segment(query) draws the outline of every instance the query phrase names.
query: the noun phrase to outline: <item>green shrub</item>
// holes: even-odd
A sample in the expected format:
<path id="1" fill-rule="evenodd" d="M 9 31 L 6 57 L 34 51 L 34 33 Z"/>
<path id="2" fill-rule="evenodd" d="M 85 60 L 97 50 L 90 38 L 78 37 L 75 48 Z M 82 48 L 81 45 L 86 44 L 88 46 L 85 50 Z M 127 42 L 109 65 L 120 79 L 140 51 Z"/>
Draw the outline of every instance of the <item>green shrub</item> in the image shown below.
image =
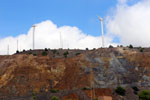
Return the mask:
<path id="1" fill-rule="evenodd" d="M 140 52 L 143 52 L 144 50 L 144 48 L 140 48 Z"/>
<path id="2" fill-rule="evenodd" d="M 53 100 L 60 100 L 58 97 L 54 96 L 50 99 Z"/>
<path id="3" fill-rule="evenodd" d="M 139 98 L 139 100 L 150 100 L 150 90 L 144 90 L 142 91 L 138 94 Z"/>
<path id="4" fill-rule="evenodd" d="M 35 100 L 36 100 L 36 97 L 34 92 L 32 92 L 32 98 Z"/>
<path id="5" fill-rule="evenodd" d="M 119 87 L 116 88 L 115 91 L 118 95 L 124 96 L 126 92 L 127 91 L 123 88 L 119 86 Z"/>
<path id="6" fill-rule="evenodd" d="M 90 90 L 90 88 L 88 87 L 83 87 L 82 90 Z"/>
<path id="7" fill-rule="evenodd" d="M 51 89 L 50 92 L 52 93 L 56 93 L 60 91 L 57 89 Z"/>
<path id="8" fill-rule="evenodd" d="M 33 52 L 33 56 L 36 56 L 38 54 L 34 53 Z"/>
<path id="9" fill-rule="evenodd" d="M 55 50 L 51 50 L 53 53 L 54 54 L 58 51 L 54 49 Z"/>
<path id="10" fill-rule="evenodd" d="M 64 57 L 67 58 L 67 55 L 70 53 L 67 51 L 65 52 L 64 53 Z"/>
<path id="11" fill-rule="evenodd" d="M 32 54 L 32 52 L 27 53 L 30 54 Z"/>
<path id="12" fill-rule="evenodd" d="M 93 51 L 97 49 L 95 48 L 93 48 Z"/>
<path id="13" fill-rule="evenodd" d="M 47 56 L 49 54 L 45 51 L 43 51 L 42 54 L 43 56 Z"/>
<path id="14" fill-rule="evenodd" d="M 93 100 L 98 100 L 98 98 L 94 98 Z"/>
<path id="15" fill-rule="evenodd" d="M 81 54 L 82 53 L 77 53 L 75 54 L 76 56 Z"/>

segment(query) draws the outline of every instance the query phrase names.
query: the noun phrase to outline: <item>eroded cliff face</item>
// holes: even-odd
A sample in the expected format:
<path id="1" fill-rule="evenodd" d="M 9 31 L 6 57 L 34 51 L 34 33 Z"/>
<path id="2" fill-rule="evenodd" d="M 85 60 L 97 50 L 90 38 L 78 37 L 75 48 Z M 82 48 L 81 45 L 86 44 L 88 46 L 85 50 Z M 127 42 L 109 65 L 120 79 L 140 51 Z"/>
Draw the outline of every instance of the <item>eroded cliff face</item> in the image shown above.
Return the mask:
<path id="1" fill-rule="evenodd" d="M 55 56 L 48 52 L 52 51 L 45 51 L 49 53 L 46 57 L 39 54 L 35 56 L 23 53 L 9 56 L 0 56 L 0 94 L 5 95 L 9 95 L 22 96 L 34 92 L 38 93 L 43 91 L 46 92 L 53 88 L 61 90 L 67 90 L 80 89 L 84 87 L 105 88 L 114 88 L 120 85 L 126 87 L 136 86 L 141 87 L 150 87 L 150 52 L 141 52 L 137 49 L 119 48 L 108 48 L 106 49 L 100 49 L 84 51 L 80 52 L 81 54 L 76 55 L 73 50 L 69 52 L 68 58 L 64 58 L 61 53 L 62 52 L 66 52 L 62 50 L 61 52 L 58 51 L 60 56 Z"/>

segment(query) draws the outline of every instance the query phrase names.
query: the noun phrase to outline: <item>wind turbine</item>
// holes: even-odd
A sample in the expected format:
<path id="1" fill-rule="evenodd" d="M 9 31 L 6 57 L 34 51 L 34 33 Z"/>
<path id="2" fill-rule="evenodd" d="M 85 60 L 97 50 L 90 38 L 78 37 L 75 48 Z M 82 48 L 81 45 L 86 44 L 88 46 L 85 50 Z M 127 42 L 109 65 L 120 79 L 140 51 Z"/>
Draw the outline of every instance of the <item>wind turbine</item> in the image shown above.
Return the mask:
<path id="1" fill-rule="evenodd" d="M 99 15 L 98 17 L 101 22 L 101 26 L 102 38 L 102 47 L 105 47 L 104 42 L 104 35 L 103 26 L 103 22 L 104 18 L 101 18 Z"/>
<path id="2" fill-rule="evenodd" d="M 35 48 L 35 29 L 36 25 L 34 25 L 32 26 L 33 30 L 33 51 Z"/>

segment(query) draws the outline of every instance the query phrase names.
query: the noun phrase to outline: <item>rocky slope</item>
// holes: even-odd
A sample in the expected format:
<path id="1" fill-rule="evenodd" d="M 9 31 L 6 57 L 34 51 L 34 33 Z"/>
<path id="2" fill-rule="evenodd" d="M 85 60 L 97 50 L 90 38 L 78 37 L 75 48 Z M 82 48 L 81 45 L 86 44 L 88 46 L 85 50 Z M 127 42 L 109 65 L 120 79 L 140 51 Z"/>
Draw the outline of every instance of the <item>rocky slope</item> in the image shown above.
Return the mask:
<path id="1" fill-rule="evenodd" d="M 56 95 L 63 100 L 69 100 L 65 98 L 71 98 L 74 100 L 90 100 L 91 96 L 92 98 L 100 96 L 109 96 L 113 97 L 113 100 L 118 100 L 113 91 L 117 86 L 122 86 L 128 88 L 133 87 L 131 86 L 136 86 L 140 88 L 150 88 L 150 50 L 146 49 L 141 53 L 139 49 L 119 48 L 102 48 L 94 50 L 54 50 L 42 50 L 28 51 L 21 53 L 8 56 L 0 56 L 0 98 L 3 98 L 5 100 L 27 100 L 32 99 L 32 92 L 36 93 L 37 99 L 40 100 L 48 100 L 51 96 Z M 49 91 L 52 89 L 59 89 L 59 93 L 54 93 L 54 94 Z M 85 87 L 93 88 L 96 90 L 81 90 Z M 64 57 L 64 52 L 68 51 L 67 57 Z M 127 100 L 133 100 L 131 99 L 128 96 L 124 98 Z M 44 51 L 47 55 L 42 55 Z M 131 92 L 130 88 L 128 92 Z"/>

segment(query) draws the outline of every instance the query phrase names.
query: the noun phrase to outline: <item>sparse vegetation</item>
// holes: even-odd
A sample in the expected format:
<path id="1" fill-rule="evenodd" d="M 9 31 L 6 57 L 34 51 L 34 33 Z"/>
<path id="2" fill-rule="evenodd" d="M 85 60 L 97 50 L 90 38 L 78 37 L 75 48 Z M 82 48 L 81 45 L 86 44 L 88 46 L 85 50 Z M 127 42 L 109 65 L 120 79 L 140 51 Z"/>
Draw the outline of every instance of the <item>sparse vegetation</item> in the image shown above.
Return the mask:
<path id="1" fill-rule="evenodd" d="M 52 93 L 56 93 L 60 91 L 57 89 L 51 89 L 50 92 Z"/>
<path id="2" fill-rule="evenodd" d="M 64 57 L 67 58 L 67 55 L 70 53 L 67 51 L 65 52 L 64 53 Z"/>
<path id="3" fill-rule="evenodd" d="M 144 90 L 142 91 L 138 94 L 139 98 L 139 100 L 150 100 L 150 90 Z"/>
<path id="4" fill-rule="evenodd" d="M 115 92 L 119 95 L 124 96 L 126 92 L 126 91 L 123 87 L 119 86 L 115 89 Z"/>
<path id="5" fill-rule="evenodd" d="M 87 47 L 86 50 L 89 50 Z"/>
<path id="6" fill-rule="evenodd" d="M 47 56 L 49 54 L 45 51 L 43 51 L 42 54 L 43 56 Z"/>
<path id="7" fill-rule="evenodd" d="M 54 96 L 50 99 L 53 100 L 60 100 L 58 97 Z"/>

